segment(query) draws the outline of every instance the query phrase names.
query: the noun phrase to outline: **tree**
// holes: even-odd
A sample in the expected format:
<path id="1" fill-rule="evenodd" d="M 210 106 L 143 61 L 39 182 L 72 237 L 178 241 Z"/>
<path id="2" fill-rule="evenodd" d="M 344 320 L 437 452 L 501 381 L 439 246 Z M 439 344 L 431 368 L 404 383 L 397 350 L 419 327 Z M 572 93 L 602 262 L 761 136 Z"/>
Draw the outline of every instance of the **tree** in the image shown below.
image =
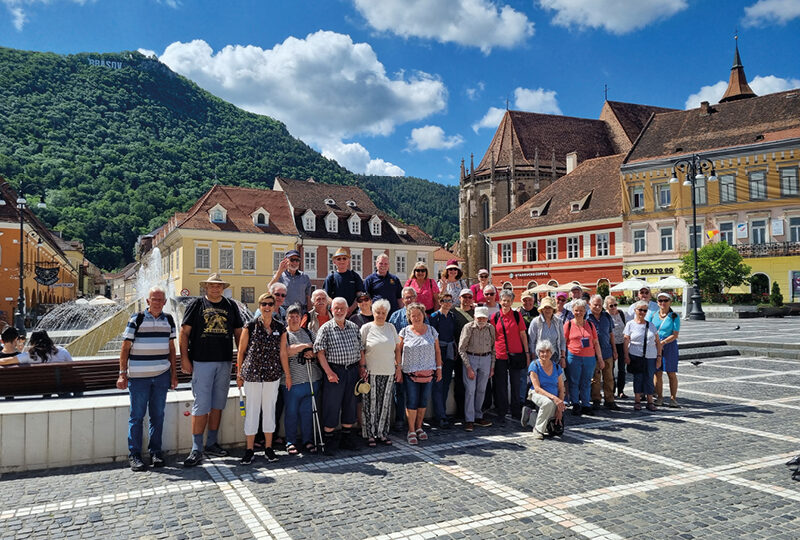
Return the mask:
<path id="1" fill-rule="evenodd" d="M 610 294 L 610 291 L 608 283 L 604 281 L 597 286 L 597 294 L 598 294 L 604 297 L 604 298 Z"/>
<path id="2" fill-rule="evenodd" d="M 725 241 L 707 244 L 698 250 L 699 285 L 704 292 L 711 293 L 721 293 L 723 288 L 735 287 L 749 282 L 751 267 L 743 263 L 743 259 L 737 250 Z M 693 252 L 682 257 L 682 264 L 680 270 L 681 277 L 691 283 L 694 275 L 694 265 Z"/>
<path id="3" fill-rule="evenodd" d="M 777 281 L 773 281 L 770 297 L 770 305 L 776 307 L 781 307 L 783 304 L 783 297 L 781 293 L 779 285 Z"/>

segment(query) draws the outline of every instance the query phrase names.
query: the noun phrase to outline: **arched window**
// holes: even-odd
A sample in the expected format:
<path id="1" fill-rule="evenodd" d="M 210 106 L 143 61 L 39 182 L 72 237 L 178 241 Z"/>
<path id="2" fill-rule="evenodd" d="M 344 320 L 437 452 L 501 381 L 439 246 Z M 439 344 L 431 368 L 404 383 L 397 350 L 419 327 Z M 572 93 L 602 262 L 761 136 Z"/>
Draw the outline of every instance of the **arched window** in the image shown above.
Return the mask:
<path id="1" fill-rule="evenodd" d="M 264 225 L 265 223 L 265 216 L 263 213 L 259 213 L 257 216 L 257 224 L 260 225 Z"/>
<path id="2" fill-rule="evenodd" d="M 770 290 L 770 285 L 768 276 L 762 273 L 758 273 L 751 276 L 751 293 L 754 295 L 760 295 L 769 294 Z"/>
<path id="3" fill-rule="evenodd" d="M 555 287 L 558 287 L 559 285 L 558 281 L 554 280 L 550 280 L 548 283 L 548 285 Z"/>
<path id="4" fill-rule="evenodd" d="M 482 230 L 488 229 L 490 226 L 490 220 L 489 203 L 488 198 L 485 196 L 481 198 L 481 202 Z"/>
<path id="5" fill-rule="evenodd" d="M 539 284 L 534 280 L 530 281 L 529 281 L 526 287 L 526 289 L 530 289 L 535 287 Z"/>
<path id="6" fill-rule="evenodd" d="M 504 289 L 513 291 L 513 286 L 511 282 L 506 281 L 505 283 L 504 281 L 502 288 Z"/>

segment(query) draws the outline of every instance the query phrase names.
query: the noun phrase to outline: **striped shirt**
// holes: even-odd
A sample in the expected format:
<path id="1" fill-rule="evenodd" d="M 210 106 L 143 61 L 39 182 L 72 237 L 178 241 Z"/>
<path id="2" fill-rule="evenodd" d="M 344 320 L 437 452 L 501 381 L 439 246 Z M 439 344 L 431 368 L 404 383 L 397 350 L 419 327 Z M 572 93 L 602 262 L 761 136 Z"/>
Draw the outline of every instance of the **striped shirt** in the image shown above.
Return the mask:
<path id="1" fill-rule="evenodd" d="M 146 308 L 140 328 L 136 329 L 137 313 L 132 316 L 123 333 L 123 339 L 133 342 L 128 359 L 128 378 L 156 377 L 170 369 L 169 348 L 170 340 L 175 339 L 176 335 L 175 325 L 170 323 L 163 311 L 156 319 Z"/>

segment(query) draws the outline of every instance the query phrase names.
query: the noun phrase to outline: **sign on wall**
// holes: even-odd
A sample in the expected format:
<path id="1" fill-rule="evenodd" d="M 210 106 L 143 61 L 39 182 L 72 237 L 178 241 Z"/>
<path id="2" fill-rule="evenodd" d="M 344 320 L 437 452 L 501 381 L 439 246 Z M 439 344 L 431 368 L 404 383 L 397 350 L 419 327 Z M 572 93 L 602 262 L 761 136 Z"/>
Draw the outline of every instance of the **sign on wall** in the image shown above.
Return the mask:
<path id="1" fill-rule="evenodd" d="M 736 226 L 736 237 L 739 239 L 747 239 L 748 237 L 748 228 L 747 223 L 738 223 Z"/>

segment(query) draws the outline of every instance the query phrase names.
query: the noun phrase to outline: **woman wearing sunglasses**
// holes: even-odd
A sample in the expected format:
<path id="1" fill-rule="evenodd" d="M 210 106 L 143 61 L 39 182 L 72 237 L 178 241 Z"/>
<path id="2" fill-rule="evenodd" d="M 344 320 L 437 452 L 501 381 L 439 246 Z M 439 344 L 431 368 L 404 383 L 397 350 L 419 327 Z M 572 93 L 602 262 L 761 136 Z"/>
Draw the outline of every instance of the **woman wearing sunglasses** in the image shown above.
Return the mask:
<path id="1" fill-rule="evenodd" d="M 666 292 L 660 292 L 656 297 L 660 309 L 656 312 L 650 311 L 646 318 L 657 327 L 662 346 L 662 367 L 656 370 L 654 383 L 657 396 L 656 406 L 663 406 L 663 372 L 667 371 L 670 391 L 670 398 L 669 407 L 678 409 L 679 405 L 676 399 L 678 384 L 677 376 L 679 355 L 678 344 L 677 340 L 679 335 L 680 325 L 680 317 L 671 309 L 672 295 Z"/>
<path id="2" fill-rule="evenodd" d="M 254 444 L 259 425 L 259 414 L 263 414 L 265 440 L 265 456 L 269 462 L 277 461 L 277 457 L 272 447 L 272 441 L 275 428 L 275 406 L 281 381 L 281 376 L 285 373 L 285 384 L 287 391 L 291 391 L 292 381 L 288 363 L 286 327 L 272 318 L 276 304 L 275 297 L 270 293 L 263 293 L 258 300 L 260 314 L 243 328 L 238 346 L 237 363 L 237 386 L 245 389 L 246 399 L 244 430 L 246 438 L 246 450 L 241 462 L 245 464 L 251 464 L 254 454 Z"/>
<path id="3" fill-rule="evenodd" d="M 624 331 L 624 354 L 626 366 L 629 372 L 633 373 L 635 398 L 634 410 L 640 411 L 642 407 L 641 400 L 644 393 L 646 397 L 648 410 L 653 411 L 658 410 L 653 402 L 654 386 L 654 375 L 657 369 L 661 367 L 661 344 L 656 327 L 645 318 L 648 311 L 648 301 L 641 300 L 632 305 L 634 319 L 627 322 Z"/>
<path id="4" fill-rule="evenodd" d="M 417 302 L 424 306 L 427 315 L 431 314 L 439 308 L 439 304 L 438 297 L 440 290 L 434 279 L 429 278 L 427 266 L 424 262 L 418 261 L 414 266 L 411 276 L 404 285 L 407 287 L 411 287 L 417 292 Z"/>

